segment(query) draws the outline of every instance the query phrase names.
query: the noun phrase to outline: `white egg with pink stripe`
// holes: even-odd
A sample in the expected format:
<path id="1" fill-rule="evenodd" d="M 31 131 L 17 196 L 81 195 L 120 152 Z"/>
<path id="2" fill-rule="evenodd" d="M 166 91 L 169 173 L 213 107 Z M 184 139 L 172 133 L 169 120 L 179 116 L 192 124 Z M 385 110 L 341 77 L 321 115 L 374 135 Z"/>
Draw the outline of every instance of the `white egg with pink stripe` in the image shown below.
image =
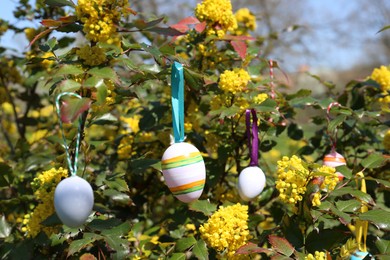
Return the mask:
<path id="1" fill-rule="evenodd" d="M 344 157 L 340 154 L 335 151 L 332 151 L 332 152 L 326 155 L 325 156 L 323 160 L 323 165 L 328 166 L 335 168 L 342 165 L 346 165 L 346 161 Z M 339 178 L 339 180 L 341 180 L 345 177 L 340 172 L 336 172 Z"/>

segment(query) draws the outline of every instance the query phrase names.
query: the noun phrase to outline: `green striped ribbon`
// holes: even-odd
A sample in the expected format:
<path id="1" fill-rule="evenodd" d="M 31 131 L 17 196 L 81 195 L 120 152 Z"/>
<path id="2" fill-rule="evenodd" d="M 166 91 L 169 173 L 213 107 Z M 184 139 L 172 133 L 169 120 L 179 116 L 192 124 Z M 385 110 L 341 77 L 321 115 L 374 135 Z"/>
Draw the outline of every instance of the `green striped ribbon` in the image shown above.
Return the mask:
<path id="1" fill-rule="evenodd" d="M 77 168 L 79 152 L 81 137 L 81 128 L 82 120 L 80 116 L 79 118 L 79 122 L 77 135 L 74 160 L 73 164 L 72 162 L 69 151 L 69 146 L 67 145 L 67 141 L 64 133 L 63 126 L 61 118 L 60 101 L 61 98 L 66 95 L 71 96 L 77 97 L 77 98 L 81 99 L 83 98 L 79 95 L 75 93 L 68 92 L 64 92 L 59 94 L 56 98 L 56 108 L 57 114 L 59 118 L 59 123 L 64 143 L 64 148 L 65 148 L 68 165 L 70 172 L 72 176 L 75 176 L 77 172 Z"/>

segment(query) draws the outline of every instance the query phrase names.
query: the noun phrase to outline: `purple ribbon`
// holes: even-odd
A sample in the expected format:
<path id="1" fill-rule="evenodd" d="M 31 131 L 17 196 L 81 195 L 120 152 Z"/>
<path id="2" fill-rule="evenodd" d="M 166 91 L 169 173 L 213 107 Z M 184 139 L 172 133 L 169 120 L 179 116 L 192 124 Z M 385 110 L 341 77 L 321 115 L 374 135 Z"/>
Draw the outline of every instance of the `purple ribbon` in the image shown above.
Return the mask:
<path id="1" fill-rule="evenodd" d="M 247 109 L 246 112 L 246 132 L 248 140 L 248 145 L 251 159 L 250 162 L 249 166 L 258 166 L 258 126 L 257 124 L 258 120 L 255 109 Z M 252 113 L 253 121 L 252 126 L 251 123 L 251 115 Z"/>

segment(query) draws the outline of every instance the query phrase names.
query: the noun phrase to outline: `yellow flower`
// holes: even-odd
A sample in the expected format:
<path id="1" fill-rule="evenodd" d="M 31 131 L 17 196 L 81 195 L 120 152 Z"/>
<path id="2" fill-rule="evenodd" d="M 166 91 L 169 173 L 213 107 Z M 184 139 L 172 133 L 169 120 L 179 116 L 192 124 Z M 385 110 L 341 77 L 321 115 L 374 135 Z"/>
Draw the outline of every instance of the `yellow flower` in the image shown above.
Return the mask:
<path id="1" fill-rule="evenodd" d="M 127 129 L 129 133 L 138 133 L 140 129 L 139 128 L 139 122 L 141 118 L 141 116 L 139 115 L 135 115 L 131 117 L 127 117 L 121 116 L 120 119 L 124 124 L 125 128 Z"/>
<path id="2" fill-rule="evenodd" d="M 325 252 L 323 252 L 315 251 L 315 252 L 314 256 L 313 254 L 308 254 L 306 257 L 305 255 L 305 260 L 326 260 L 327 258 Z"/>
<path id="3" fill-rule="evenodd" d="M 236 19 L 238 24 L 238 28 L 237 29 L 234 33 L 238 35 L 247 35 L 249 30 L 250 31 L 254 31 L 255 30 L 257 26 L 256 21 L 256 17 L 252 14 L 248 8 L 240 8 L 235 14 Z"/>
<path id="4" fill-rule="evenodd" d="M 380 68 L 375 68 L 372 73 L 371 76 L 371 78 L 380 84 L 382 91 L 390 91 L 390 71 L 388 67 L 382 65 Z"/>
<path id="5" fill-rule="evenodd" d="M 41 62 L 42 66 L 50 71 L 50 69 L 55 62 L 52 58 L 54 57 L 54 54 L 51 52 L 46 52 L 40 57 L 44 59 Z"/>
<path id="6" fill-rule="evenodd" d="M 117 153 L 119 159 L 126 159 L 130 158 L 133 152 L 132 153 L 133 146 L 132 146 L 134 139 L 135 138 L 131 135 L 127 135 L 122 138 L 118 147 Z"/>
<path id="7" fill-rule="evenodd" d="M 127 0 L 78 0 L 78 3 L 76 7 L 76 12 L 77 16 L 81 21 L 84 25 L 83 30 L 86 34 L 86 38 L 94 42 L 100 42 L 109 44 L 120 45 L 120 37 L 116 27 L 120 19 L 122 14 L 128 14 L 127 8 L 129 4 Z"/>
<path id="8" fill-rule="evenodd" d="M 306 186 L 309 181 L 312 177 L 308 169 L 302 164 L 302 160 L 294 155 L 290 158 L 285 156 L 277 162 L 277 171 L 278 175 L 275 183 L 277 188 L 279 192 L 279 198 L 284 202 L 288 204 L 295 204 L 303 199 L 302 195 L 306 192 Z"/>
<path id="9" fill-rule="evenodd" d="M 27 28 L 23 30 L 25 31 L 24 32 L 28 41 L 32 41 L 34 37 L 35 37 L 37 33 L 36 29 L 32 28 Z"/>
<path id="10" fill-rule="evenodd" d="M 220 29 L 212 32 L 212 34 L 222 37 L 226 31 L 232 31 L 237 28 L 237 22 L 235 17 L 232 11 L 232 6 L 230 0 L 203 0 L 202 3 L 198 4 L 195 10 L 195 16 L 201 21 L 206 21 L 207 25 L 211 27 L 210 29 L 214 29 L 217 25 Z"/>
<path id="11" fill-rule="evenodd" d="M 30 135 L 27 136 L 27 140 L 29 144 L 32 144 L 40 140 L 46 136 L 48 132 L 48 130 L 46 129 L 42 129 L 35 131 Z"/>
<path id="12" fill-rule="evenodd" d="M 250 79 L 250 76 L 248 72 L 243 69 L 235 68 L 235 69 L 231 71 L 229 70 L 225 70 L 220 76 L 219 86 L 221 90 L 235 94 L 237 92 L 241 92 L 245 90 L 248 83 Z"/>
<path id="13" fill-rule="evenodd" d="M 235 253 L 237 249 L 245 244 L 251 238 L 248 229 L 248 206 L 238 203 L 234 205 L 225 207 L 221 206 L 208 220 L 205 224 L 201 225 L 199 229 L 201 236 L 208 245 L 213 248 L 221 254 L 226 250 L 226 255 L 228 259 L 235 259 Z"/>
<path id="14" fill-rule="evenodd" d="M 268 97 L 268 94 L 264 93 L 261 93 L 254 97 L 253 101 L 255 102 L 253 103 L 260 104 L 265 101 Z"/>
<path id="15" fill-rule="evenodd" d="M 76 53 L 86 66 L 87 65 L 92 66 L 96 66 L 106 62 L 106 55 L 104 49 L 99 47 L 100 46 L 94 46 L 92 47 L 88 45 L 85 45 L 76 51 Z"/>
<path id="16" fill-rule="evenodd" d="M 38 174 L 31 184 L 31 185 L 34 190 L 34 194 L 35 198 L 39 201 L 39 204 L 34 208 L 33 212 L 25 215 L 24 218 L 23 223 L 25 226 L 21 229 L 30 237 L 35 237 L 40 231 L 44 231 L 49 237 L 52 233 L 56 232 L 58 227 L 45 227 L 40 223 L 50 216 L 55 212 L 54 203 L 54 194 L 55 188 L 62 178 L 66 178 L 68 174 L 67 170 L 62 168 L 57 169 L 53 168 Z"/>
<path id="17" fill-rule="evenodd" d="M 386 133 L 383 139 L 383 145 L 386 150 L 390 151 L 390 128 Z"/>

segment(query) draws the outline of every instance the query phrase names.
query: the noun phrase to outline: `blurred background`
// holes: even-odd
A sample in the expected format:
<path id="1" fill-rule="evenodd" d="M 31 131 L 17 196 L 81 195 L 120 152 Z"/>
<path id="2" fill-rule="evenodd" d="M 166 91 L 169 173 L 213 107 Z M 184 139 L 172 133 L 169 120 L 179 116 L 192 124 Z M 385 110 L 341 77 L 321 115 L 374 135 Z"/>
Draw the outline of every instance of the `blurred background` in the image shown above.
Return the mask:
<path id="1" fill-rule="evenodd" d="M 258 18 L 256 31 L 253 36 L 259 37 L 258 41 L 268 38 L 263 44 L 262 53 L 265 57 L 277 60 L 281 69 L 288 74 L 288 79 L 281 73 L 277 74 L 278 80 L 284 80 L 288 86 L 294 89 L 299 88 L 311 89 L 314 95 L 321 95 L 324 90 L 320 83 L 315 79 L 308 75 L 308 73 L 318 75 L 324 80 L 332 82 L 338 87 L 345 85 L 351 78 L 357 79 L 364 78 L 370 74 L 374 67 L 390 64 L 390 30 L 379 32 L 383 27 L 390 24 L 390 1 L 382 0 L 371 1 L 359 0 L 352 1 L 346 0 L 321 1 L 317 0 L 274 0 L 270 1 L 260 0 L 232 0 L 233 12 L 243 7 L 249 8 Z M 135 0 L 130 0 L 131 8 L 137 11 L 141 17 L 145 13 L 153 13 L 157 16 L 166 16 L 167 25 L 173 24 L 186 17 L 194 15 L 193 10 L 200 1 L 190 0 L 151 0 L 147 1 Z M 26 26 L 39 27 L 39 21 L 33 19 L 22 21 L 15 20 L 12 12 L 16 10 L 17 0 L 1 0 L 0 18 L 7 21 L 13 25 L 21 28 Z M 0 46 L 14 52 L 23 52 L 27 50 L 28 42 L 23 32 L 19 33 L 9 32 L 0 37 Z M 36 0 L 29 0 L 32 8 Z"/>

